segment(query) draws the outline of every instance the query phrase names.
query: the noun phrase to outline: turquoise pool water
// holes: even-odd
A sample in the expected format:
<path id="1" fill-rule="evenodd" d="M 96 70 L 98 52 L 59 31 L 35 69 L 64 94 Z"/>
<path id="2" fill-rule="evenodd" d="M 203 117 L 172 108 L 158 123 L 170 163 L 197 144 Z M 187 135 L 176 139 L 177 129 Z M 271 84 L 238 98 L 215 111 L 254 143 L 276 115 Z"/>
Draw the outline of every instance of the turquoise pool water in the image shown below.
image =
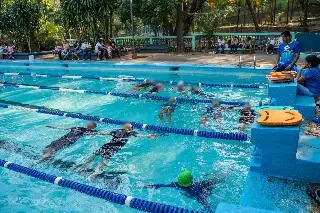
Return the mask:
<path id="1" fill-rule="evenodd" d="M 186 197 L 176 189 L 164 188 L 158 190 L 142 189 L 137 185 L 155 183 L 170 183 L 176 180 L 177 174 L 183 169 L 191 170 L 196 180 L 203 180 L 214 176 L 220 179 L 208 201 L 213 211 L 219 202 L 240 203 L 244 183 L 248 172 L 250 159 L 250 142 L 229 141 L 171 134 L 160 134 L 156 141 L 138 138 L 130 138 L 129 143 L 119 152 L 110 159 L 107 171 L 122 172 L 105 180 L 98 180 L 91 182 L 71 169 L 56 168 L 49 164 L 43 163 L 35 169 L 77 181 L 136 197 L 196 210 L 204 209 L 199 203 Z M 249 101 L 256 107 L 260 100 L 267 100 L 266 82 L 265 78 L 266 70 L 215 68 L 211 71 L 182 69 L 177 72 L 149 67 L 133 69 L 113 67 L 107 69 L 94 67 L 89 69 L 81 66 L 73 68 L 51 67 L 2 67 L 1 72 L 32 72 L 46 74 L 80 75 L 116 77 L 123 75 L 139 78 L 152 78 L 158 80 L 168 80 L 192 82 L 235 84 L 258 84 L 265 87 L 258 89 L 223 88 L 203 88 L 205 92 L 223 100 L 234 101 Z M 139 212 L 128 208 L 113 204 L 64 188 L 59 187 L 4 169 L 0 169 L 0 212 L 7 212 Z M 160 122 L 157 115 L 163 102 L 159 101 L 75 93 L 7 87 L 1 87 L 0 100 L 4 100 L 80 113 L 136 122 L 159 125 L 167 125 Z M 40 155 L 46 145 L 64 135 L 66 131 L 47 129 L 46 125 L 69 127 L 86 125 L 85 121 L 81 120 L 6 109 L 0 109 L 1 121 L 0 139 L 14 144 L 31 154 Z M 69 79 L 22 76 L 8 76 L 0 75 L 1 81 L 12 83 L 52 86 L 89 90 L 127 92 L 138 83 L 130 82 L 103 81 L 86 79 Z M 233 132 L 237 132 L 238 110 L 231 110 L 225 113 L 222 118 L 222 128 L 214 121 L 210 121 L 204 129 L 200 124 L 200 118 L 204 104 L 179 104 L 179 108 L 173 113 L 173 120 L 170 126 L 191 129 L 200 129 Z M 110 136 L 86 136 L 73 145 L 55 154 L 53 158 L 79 162 L 110 140 Z M 279 185 L 286 185 L 299 199 L 288 204 L 281 195 L 277 208 L 286 212 L 307 212 L 310 206 L 302 194 L 303 184 L 298 183 L 286 184 L 279 180 Z M 34 161 L 26 156 L 0 149 L 0 158 L 27 166 Z M 165 90 L 158 95 L 179 97 L 184 95 L 176 92 L 173 85 L 165 85 Z M 120 126 L 99 124 L 97 130 L 108 131 L 120 128 Z M 250 133 L 249 128 L 246 133 Z"/>

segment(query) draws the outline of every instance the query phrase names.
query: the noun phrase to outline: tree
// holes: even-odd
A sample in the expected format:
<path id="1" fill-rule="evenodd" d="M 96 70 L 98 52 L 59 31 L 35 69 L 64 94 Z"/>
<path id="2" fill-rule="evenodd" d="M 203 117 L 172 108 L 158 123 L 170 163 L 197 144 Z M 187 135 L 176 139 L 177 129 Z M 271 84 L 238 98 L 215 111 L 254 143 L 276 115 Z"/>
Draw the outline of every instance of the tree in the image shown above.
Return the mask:
<path id="1" fill-rule="evenodd" d="M 34 0 L 17 0 L 11 2 L 5 6 L 4 11 L 2 11 L 2 15 L 1 20 L 2 24 L 1 28 L 5 30 L 10 37 L 17 40 L 28 43 L 29 51 L 32 52 L 39 51 L 39 46 L 36 35 L 39 27 L 39 23 L 41 15 L 40 12 L 40 8 L 38 2 Z"/>

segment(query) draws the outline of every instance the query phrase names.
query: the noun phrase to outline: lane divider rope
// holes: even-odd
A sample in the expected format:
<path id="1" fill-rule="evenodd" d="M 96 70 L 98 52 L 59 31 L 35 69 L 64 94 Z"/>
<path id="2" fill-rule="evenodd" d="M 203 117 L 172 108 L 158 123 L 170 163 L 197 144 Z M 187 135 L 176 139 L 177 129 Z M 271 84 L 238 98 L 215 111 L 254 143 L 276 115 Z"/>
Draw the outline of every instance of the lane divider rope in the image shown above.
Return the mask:
<path id="1" fill-rule="evenodd" d="M 118 97 L 129 98 L 137 98 L 135 99 L 144 98 L 153 100 L 164 101 L 168 101 L 170 97 L 160 96 L 149 94 L 145 94 L 123 93 L 113 92 L 97 91 L 83 90 L 68 88 L 55 87 L 47 86 L 34 85 L 18 84 L 5 82 L 1 82 L 0 86 L 11 87 L 21 88 L 26 89 L 32 89 L 49 90 L 65 92 L 76 93 L 83 93 L 101 95 L 109 95 Z M 179 97 L 175 98 L 178 103 L 212 103 L 212 99 L 206 99 L 186 98 L 182 98 Z M 245 102 L 229 101 L 220 101 L 221 104 L 228 105 L 236 105 L 241 106 L 245 105 Z"/>
<path id="2" fill-rule="evenodd" d="M 32 108 L 24 107 L 17 106 L 0 103 L 0 108 L 4 108 L 17 110 L 24 111 L 33 112 L 57 116 L 73 118 L 82 119 L 82 120 L 98 122 L 107 124 L 122 125 L 126 123 L 131 123 L 133 127 L 146 130 L 158 132 L 163 133 L 163 132 L 168 133 L 191 136 L 195 136 L 207 138 L 211 138 L 228 140 L 245 141 L 248 139 L 247 134 L 243 133 L 235 132 L 216 132 L 200 130 L 196 130 L 180 128 L 171 127 L 163 126 L 159 126 L 134 122 L 130 122 L 121 120 L 116 120 L 108 118 L 103 118 L 98 116 L 84 115 L 80 113 L 66 112 L 55 109 Z"/>
<path id="3" fill-rule="evenodd" d="M 4 160 L 0 159 L 0 166 L 8 169 L 25 175 L 30 176 L 43 181 L 80 192 L 88 195 L 106 200 L 110 202 L 142 211 L 147 212 L 154 213 L 158 212 L 165 213 L 202 213 L 202 212 L 190 210 L 170 205 L 158 203 L 128 196 L 123 194 L 117 193 L 103 189 L 98 188 L 60 177 L 42 172 L 32 169 Z"/>
<path id="4" fill-rule="evenodd" d="M 65 78 L 74 79 L 82 79 L 80 78 L 87 79 L 96 80 L 115 81 L 119 81 L 138 82 L 146 82 L 148 79 L 141 78 L 127 77 L 113 78 L 115 77 L 103 77 L 83 76 L 72 75 L 70 76 L 66 75 L 48 74 L 42 74 L 23 72 L 0 72 L 0 74 L 5 75 L 12 75 L 10 76 L 19 75 L 23 76 L 42 77 Z M 263 86 L 256 84 L 229 84 L 207 83 L 187 82 L 183 82 L 188 85 L 211 87 L 224 87 L 237 88 L 241 88 L 256 89 L 263 88 Z M 157 83 L 174 84 L 174 85 L 180 83 L 177 81 L 156 81 Z"/>

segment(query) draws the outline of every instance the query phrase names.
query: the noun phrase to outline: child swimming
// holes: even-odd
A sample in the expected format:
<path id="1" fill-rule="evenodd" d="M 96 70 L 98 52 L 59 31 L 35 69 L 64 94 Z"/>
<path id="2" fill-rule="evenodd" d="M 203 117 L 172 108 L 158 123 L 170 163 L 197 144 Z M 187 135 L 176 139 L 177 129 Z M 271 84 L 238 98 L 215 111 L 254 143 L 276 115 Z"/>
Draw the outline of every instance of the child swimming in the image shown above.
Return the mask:
<path id="1" fill-rule="evenodd" d="M 212 118 L 216 120 L 218 123 L 220 127 L 221 123 L 221 117 L 224 112 L 229 109 L 232 109 L 238 106 L 231 106 L 227 107 L 221 106 L 221 104 L 219 100 L 218 99 L 214 99 L 213 101 L 212 99 L 212 106 L 207 106 L 203 109 L 206 109 L 206 112 L 201 116 L 201 120 L 202 126 L 206 126 L 207 120 L 208 118 Z"/>
<path id="2" fill-rule="evenodd" d="M 167 118 L 167 122 L 168 124 L 171 123 L 172 114 L 178 106 L 176 103 L 176 99 L 172 97 L 171 97 L 166 104 L 161 104 L 162 108 L 158 115 L 159 115 L 159 118 L 162 122 L 163 120 L 163 115 L 166 114 Z"/>
<path id="3" fill-rule="evenodd" d="M 238 128 L 239 132 L 243 132 L 245 128 L 245 127 L 250 125 L 254 122 L 256 115 L 255 111 L 252 109 L 250 103 L 248 103 L 243 106 L 243 109 L 239 110 L 240 114 L 239 122 L 238 124 Z"/>
<path id="4" fill-rule="evenodd" d="M 155 84 L 154 80 L 150 79 L 151 80 L 147 80 L 146 82 L 139 84 L 132 88 L 132 91 L 135 91 L 133 92 L 143 90 L 149 88 L 147 87 L 155 86 Z"/>
<path id="5" fill-rule="evenodd" d="M 163 84 L 159 83 L 157 84 L 149 91 L 151 94 L 155 94 L 161 90 L 163 89 Z"/>

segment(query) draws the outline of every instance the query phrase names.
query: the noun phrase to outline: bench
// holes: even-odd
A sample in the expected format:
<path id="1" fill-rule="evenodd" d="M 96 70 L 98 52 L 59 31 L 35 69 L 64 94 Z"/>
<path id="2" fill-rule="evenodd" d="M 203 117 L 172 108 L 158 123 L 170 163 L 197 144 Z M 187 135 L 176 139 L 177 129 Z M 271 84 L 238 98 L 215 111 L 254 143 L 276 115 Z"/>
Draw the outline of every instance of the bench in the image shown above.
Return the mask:
<path id="1" fill-rule="evenodd" d="M 169 49 L 169 46 L 166 44 L 149 44 L 137 50 L 140 52 L 154 52 L 167 53 Z"/>
<path id="2" fill-rule="evenodd" d="M 242 53 L 244 54 L 246 52 L 250 52 L 250 49 L 240 48 L 238 46 L 237 51 L 239 53 L 243 52 Z M 231 51 L 231 48 L 224 48 L 225 53 L 227 51 Z M 219 52 L 221 52 L 221 48 L 219 48 Z"/>
<path id="3" fill-rule="evenodd" d="M 29 60 L 29 56 L 32 55 L 34 55 L 34 59 L 38 59 L 48 55 L 50 56 L 54 56 L 52 55 L 52 51 L 44 51 L 40 52 L 29 53 L 19 52 L 14 52 L 13 56 L 14 58 L 14 60 Z M 131 54 L 132 50 L 120 50 L 120 56 L 125 56 Z M 91 55 L 91 60 L 96 60 L 97 58 L 97 53 L 92 52 Z M 118 57 L 114 51 L 112 54 L 112 58 Z M 80 53 L 79 55 L 82 60 L 83 57 L 83 53 Z M 72 59 L 72 55 L 70 54 L 68 58 L 68 60 L 70 60 Z"/>

